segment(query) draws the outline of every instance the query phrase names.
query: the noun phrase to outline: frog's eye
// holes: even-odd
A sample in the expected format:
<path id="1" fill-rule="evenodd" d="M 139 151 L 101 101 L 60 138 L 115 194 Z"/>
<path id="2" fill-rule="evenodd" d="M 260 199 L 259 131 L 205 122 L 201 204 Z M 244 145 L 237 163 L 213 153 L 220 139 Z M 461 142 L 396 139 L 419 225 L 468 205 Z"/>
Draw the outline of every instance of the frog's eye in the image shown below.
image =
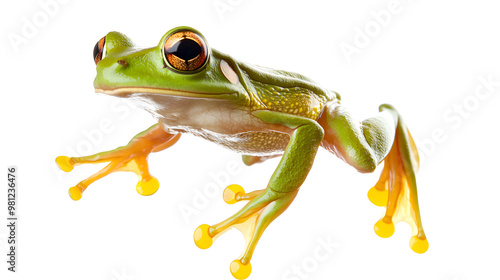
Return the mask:
<path id="1" fill-rule="evenodd" d="M 105 37 L 102 37 L 96 44 L 93 51 L 93 55 L 96 66 L 97 65 L 99 61 L 105 58 L 106 52 Z"/>
<path id="2" fill-rule="evenodd" d="M 167 66 L 179 71 L 191 71 L 200 70 L 206 63 L 208 59 L 208 51 L 206 42 L 200 35 L 192 31 L 179 31 L 169 36 L 165 41 L 163 50 L 164 54 L 164 59 Z"/>

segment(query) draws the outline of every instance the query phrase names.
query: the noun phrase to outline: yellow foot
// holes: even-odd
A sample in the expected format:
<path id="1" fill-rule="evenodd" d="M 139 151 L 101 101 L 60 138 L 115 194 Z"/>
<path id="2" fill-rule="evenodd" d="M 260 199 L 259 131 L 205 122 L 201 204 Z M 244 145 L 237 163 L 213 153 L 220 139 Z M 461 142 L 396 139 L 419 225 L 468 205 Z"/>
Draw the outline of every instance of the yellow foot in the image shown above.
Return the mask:
<path id="1" fill-rule="evenodd" d="M 72 170 L 74 166 L 86 163 L 94 163 L 109 162 L 109 164 L 101 170 L 78 183 L 76 186 L 69 189 L 70 196 L 73 200 L 77 200 L 81 199 L 83 193 L 90 184 L 114 172 L 121 171 L 131 171 L 135 173 L 139 176 L 139 181 L 136 186 L 136 189 L 139 194 L 146 195 L 152 195 L 159 189 L 159 183 L 157 179 L 150 175 L 147 163 L 147 154 L 130 155 L 126 154 L 127 149 L 104 153 L 86 157 L 72 157 L 60 156 L 56 158 L 56 162 L 62 170 L 68 172 Z"/>
<path id="2" fill-rule="evenodd" d="M 384 160 L 384 167 L 379 180 L 374 187 L 369 190 L 368 197 L 373 204 L 386 207 L 386 213 L 374 226 L 375 233 L 382 238 L 387 238 L 393 235 L 395 230 L 395 224 L 401 221 L 407 222 L 412 227 L 412 237 L 410 241 L 410 248 L 417 253 L 423 253 L 427 250 L 429 245 L 424 233 L 420 217 L 420 213 L 418 204 L 415 174 L 418 168 L 418 153 L 409 132 L 406 135 L 400 127 L 396 134 L 396 139 L 391 150 Z M 402 144 L 409 143 L 409 145 Z"/>
<path id="3" fill-rule="evenodd" d="M 81 199 L 83 193 L 90 184 L 114 172 L 121 171 L 130 171 L 135 173 L 139 176 L 139 181 L 136 186 L 137 192 L 142 195 L 152 195 L 159 189 L 159 181 L 149 173 L 147 159 L 150 153 L 160 151 L 169 147 L 175 143 L 179 138 L 181 134 L 172 134 L 165 132 L 159 124 L 152 126 L 148 129 L 138 134 L 126 145 L 110 151 L 103 152 L 89 156 L 79 157 L 74 157 L 60 156 L 56 158 L 56 163 L 63 171 L 68 172 L 72 171 L 75 166 L 82 164 L 93 163 L 108 163 L 108 165 L 96 173 L 81 181 L 76 186 L 69 189 L 69 195 L 73 200 L 77 200 Z"/>
<path id="4" fill-rule="evenodd" d="M 198 227 L 194 233 L 194 240 L 196 245 L 202 249 L 206 249 L 210 247 L 215 239 L 228 230 L 234 227 L 241 231 L 246 239 L 246 249 L 241 258 L 236 260 L 231 263 L 230 268 L 231 274 L 237 279 L 245 279 L 250 275 L 251 271 L 250 261 L 259 239 L 269 224 L 282 213 L 284 212 L 294 199 L 298 191 L 293 191 L 288 193 L 276 192 L 269 188 L 262 190 L 246 193 L 240 185 L 230 185 L 225 190 L 223 194 L 224 201 L 230 204 L 240 201 L 249 200 L 249 202 L 239 211 L 229 218 L 215 225 L 211 226 L 204 224 Z"/>
<path id="5" fill-rule="evenodd" d="M 247 264 L 241 264 L 243 263 L 239 260 L 235 260 L 231 263 L 230 268 L 231 273 L 235 279 L 244 279 L 248 278 L 251 273 L 251 265 L 249 261 Z"/>

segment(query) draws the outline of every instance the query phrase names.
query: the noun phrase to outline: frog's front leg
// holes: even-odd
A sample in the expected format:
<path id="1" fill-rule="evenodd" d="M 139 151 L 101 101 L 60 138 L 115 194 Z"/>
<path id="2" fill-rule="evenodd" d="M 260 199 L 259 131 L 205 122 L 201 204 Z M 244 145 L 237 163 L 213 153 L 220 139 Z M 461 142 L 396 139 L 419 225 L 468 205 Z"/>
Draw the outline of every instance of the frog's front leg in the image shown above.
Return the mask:
<path id="1" fill-rule="evenodd" d="M 113 172 L 120 171 L 131 171 L 137 174 L 140 179 L 136 186 L 136 190 L 142 195 L 152 195 L 159 189 L 159 181 L 149 173 L 147 158 L 150 153 L 160 151 L 167 148 L 176 143 L 181 134 L 171 134 L 164 131 L 159 124 L 155 124 L 146 130 L 138 134 L 126 145 L 113 150 L 82 157 L 74 157 L 60 156 L 56 158 L 56 162 L 62 170 L 68 172 L 73 170 L 74 166 L 87 163 L 93 163 L 110 162 L 107 166 L 91 176 L 83 180 L 69 190 L 70 197 L 74 200 L 79 200 L 86 189 L 90 184 Z"/>
<path id="2" fill-rule="evenodd" d="M 232 275 L 238 279 L 244 279 L 248 277 L 251 271 L 250 261 L 258 241 L 264 231 L 271 222 L 287 209 L 294 199 L 299 189 L 306 177 L 312 165 L 318 148 L 325 132 L 316 121 L 301 117 L 272 111 L 263 110 L 252 113 L 257 117 L 268 123 L 284 125 L 294 130 L 283 155 L 265 190 L 256 191 L 246 194 L 242 188 L 237 185 L 231 185 L 223 192 L 224 200 L 228 203 L 233 203 L 238 201 L 249 200 L 247 204 L 233 216 L 222 222 L 212 226 L 202 225 L 196 229 L 194 236 L 196 245 L 204 250 L 212 245 L 213 240 L 232 227 L 239 229 L 247 238 L 246 250 L 241 257 L 231 263 L 230 268 Z"/>
<path id="3" fill-rule="evenodd" d="M 400 221 L 405 221 L 412 227 L 413 233 L 410 243 L 412 250 L 418 253 L 424 253 L 428 248 L 428 243 L 422 226 L 418 202 L 415 175 L 419 166 L 418 151 L 406 125 L 396 110 L 391 105 L 383 105 L 379 107 L 380 112 L 376 117 L 370 118 L 362 122 L 356 122 L 343 106 L 336 104 L 328 104 L 319 120 L 319 122 L 325 130 L 325 135 L 322 146 L 334 153 L 361 172 L 373 172 L 380 162 L 384 160 L 384 167 L 379 180 L 373 188 L 367 193 L 371 202 L 378 206 L 386 206 L 386 213 L 374 226 L 376 234 L 384 238 L 390 237 L 395 232 L 394 224 Z"/>

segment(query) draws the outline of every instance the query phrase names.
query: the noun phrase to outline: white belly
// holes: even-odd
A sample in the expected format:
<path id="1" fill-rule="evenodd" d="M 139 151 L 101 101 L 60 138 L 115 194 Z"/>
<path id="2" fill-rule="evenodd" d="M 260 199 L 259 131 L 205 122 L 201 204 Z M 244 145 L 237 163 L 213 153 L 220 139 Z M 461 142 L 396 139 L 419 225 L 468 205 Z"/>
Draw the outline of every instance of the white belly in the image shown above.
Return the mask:
<path id="1" fill-rule="evenodd" d="M 185 133 L 190 133 L 216 143 L 237 152 L 258 156 L 281 154 L 284 150 L 290 138 L 284 127 L 275 125 L 271 125 L 251 115 L 249 111 L 243 110 L 230 101 L 219 99 L 197 98 L 155 94 L 134 94 L 128 98 L 137 105 L 151 113 L 163 126 L 166 131 Z"/>

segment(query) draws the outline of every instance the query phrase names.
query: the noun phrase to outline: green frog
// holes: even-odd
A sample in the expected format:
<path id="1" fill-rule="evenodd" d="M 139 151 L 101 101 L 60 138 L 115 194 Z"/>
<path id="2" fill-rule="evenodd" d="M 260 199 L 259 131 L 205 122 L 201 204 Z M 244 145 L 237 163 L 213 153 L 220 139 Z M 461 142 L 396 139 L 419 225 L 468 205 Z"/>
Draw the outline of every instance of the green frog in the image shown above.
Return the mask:
<path id="1" fill-rule="evenodd" d="M 57 156 L 56 162 L 61 169 L 68 172 L 79 164 L 109 162 L 106 167 L 69 189 L 70 198 L 79 200 L 89 184 L 115 171 L 133 171 L 141 178 L 135 188 L 140 195 L 152 195 L 159 189 L 159 181 L 148 171 L 148 154 L 166 149 L 175 144 L 182 134 L 189 133 L 241 154 L 245 165 L 252 165 L 277 156 L 281 159 L 266 188 L 246 193 L 240 185 L 230 185 L 223 192 L 223 200 L 230 204 L 247 200 L 246 205 L 231 217 L 217 224 L 199 226 L 194 233 L 195 244 L 202 249 L 209 248 L 215 239 L 229 229 L 235 227 L 242 231 L 247 238 L 246 248 L 242 255 L 231 263 L 230 270 L 235 279 L 244 279 L 250 276 L 252 255 L 263 232 L 292 203 L 311 168 L 319 147 L 326 149 L 362 173 L 373 172 L 380 163 L 385 162 L 380 178 L 368 193 L 368 198 L 376 205 L 385 207 L 385 215 L 373 226 L 377 235 L 386 238 L 394 233 L 394 224 L 400 221 L 407 221 L 413 228 L 410 246 L 416 253 L 424 253 L 429 246 L 422 226 L 418 203 L 415 175 L 420 165 L 417 148 L 403 119 L 391 105 L 380 105 L 378 115 L 358 122 L 342 104 L 340 95 L 319 85 L 301 74 L 262 67 L 241 62 L 228 55 L 210 47 L 202 34 L 193 28 L 182 26 L 168 31 L 160 40 L 157 46 L 149 48 L 137 48 L 127 36 L 117 32 L 110 32 L 98 41 L 93 50 L 97 73 L 94 83 L 96 92 L 130 100 L 153 115 L 159 121 L 136 136 L 126 145 L 113 150 L 82 157 Z M 310 213 L 317 215 L 327 215 L 323 213 Z"/>

